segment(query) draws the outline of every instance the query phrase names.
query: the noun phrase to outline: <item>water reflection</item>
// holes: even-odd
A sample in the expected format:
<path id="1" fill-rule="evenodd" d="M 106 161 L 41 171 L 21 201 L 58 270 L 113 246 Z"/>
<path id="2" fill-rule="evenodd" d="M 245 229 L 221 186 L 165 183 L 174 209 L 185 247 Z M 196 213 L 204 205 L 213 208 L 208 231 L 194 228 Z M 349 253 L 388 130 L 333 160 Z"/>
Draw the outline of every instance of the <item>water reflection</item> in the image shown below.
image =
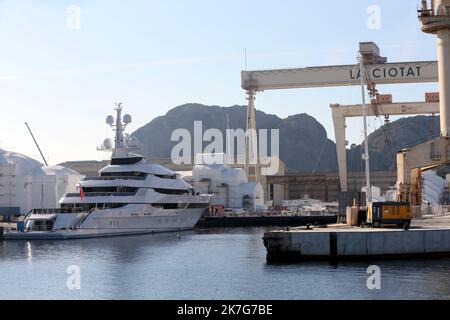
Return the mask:
<path id="1" fill-rule="evenodd" d="M 450 298 L 450 259 L 410 260 L 330 264 L 326 262 L 315 262 L 295 264 L 267 264 L 265 260 L 265 249 L 262 242 L 263 229 L 215 229 L 183 232 L 179 240 L 174 233 L 123 237 L 60 241 L 9 241 L 0 243 L 0 288 L 0 298 L 38 298 L 87 299 L 120 298 L 141 299 L 306 299 L 393 299 Z M 67 268 L 71 265 L 78 265 L 81 271 L 81 290 L 71 291 L 66 288 Z M 367 266 L 377 264 L 381 269 L 381 290 L 368 290 L 366 285 L 367 277 Z"/>
<path id="2" fill-rule="evenodd" d="M 140 259 L 140 253 L 143 248 L 160 247 L 166 247 L 174 245 L 179 241 L 174 233 L 165 233 L 163 234 L 155 234 L 132 236 L 103 238 L 81 239 L 62 241 L 58 240 L 22 241 L 6 241 L 2 242 L 2 249 L 0 252 L 0 259 L 6 259 L 21 260 L 23 257 L 29 260 L 33 260 L 33 255 L 37 259 L 52 257 L 69 254 L 79 259 L 88 258 L 100 258 L 106 255 L 111 259 L 118 263 L 129 262 Z M 193 231 L 180 233 L 181 236 L 191 235 Z"/>

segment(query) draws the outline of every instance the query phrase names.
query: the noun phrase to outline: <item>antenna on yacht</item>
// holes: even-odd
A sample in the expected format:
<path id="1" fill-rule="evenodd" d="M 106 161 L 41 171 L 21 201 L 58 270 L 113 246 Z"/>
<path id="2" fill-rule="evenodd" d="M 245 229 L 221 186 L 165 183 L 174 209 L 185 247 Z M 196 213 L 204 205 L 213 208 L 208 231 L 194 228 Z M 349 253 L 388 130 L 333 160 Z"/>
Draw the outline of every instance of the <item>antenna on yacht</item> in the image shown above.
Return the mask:
<path id="1" fill-rule="evenodd" d="M 116 107 L 115 109 L 117 113 L 116 118 L 116 122 L 114 127 L 115 133 L 116 131 L 115 138 L 115 149 L 125 147 L 124 134 L 123 134 L 126 124 L 122 124 L 122 119 L 121 115 L 122 109 L 122 102 L 118 103 L 116 103 Z M 110 126 L 113 127 L 113 125 Z"/>
<path id="2" fill-rule="evenodd" d="M 101 147 L 97 148 L 98 150 L 103 151 L 113 151 L 113 157 L 120 156 L 127 156 L 130 149 L 140 149 L 141 147 L 140 143 L 136 137 L 129 137 L 129 135 L 125 133 L 125 129 L 132 121 L 131 115 L 125 114 L 122 118 L 122 102 L 120 102 L 115 104 L 116 118 L 112 115 L 107 116 L 106 123 L 115 131 L 115 135 L 114 142 L 110 139 L 105 139 Z"/>

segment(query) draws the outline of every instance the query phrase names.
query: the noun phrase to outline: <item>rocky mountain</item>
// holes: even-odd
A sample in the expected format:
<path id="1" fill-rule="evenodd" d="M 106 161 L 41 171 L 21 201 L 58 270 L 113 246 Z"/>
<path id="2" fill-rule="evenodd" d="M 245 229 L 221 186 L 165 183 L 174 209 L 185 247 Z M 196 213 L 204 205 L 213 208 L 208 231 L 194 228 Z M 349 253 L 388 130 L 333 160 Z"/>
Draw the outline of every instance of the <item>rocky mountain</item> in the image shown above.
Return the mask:
<path id="1" fill-rule="evenodd" d="M 277 116 L 256 111 L 256 121 L 258 129 L 280 129 L 280 157 L 285 163 L 287 168 L 293 171 L 310 172 L 314 170 L 318 172 L 337 171 L 337 160 L 335 143 L 329 139 L 323 126 L 314 118 L 306 114 L 299 114 L 282 119 Z M 173 131 L 180 128 L 188 130 L 193 140 L 194 134 L 194 121 L 202 121 L 203 132 L 210 128 L 218 128 L 226 138 L 227 118 L 231 129 L 245 128 L 246 120 L 246 106 L 239 106 L 225 107 L 196 104 L 185 104 L 172 109 L 165 115 L 156 118 L 133 133 L 144 145 L 144 155 L 153 158 L 170 158 L 172 148 L 179 142 L 171 142 L 171 136 Z M 409 147 L 439 135 L 439 117 L 416 116 L 418 117 L 403 118 L 377 130 L 369 136 L 371 163 L 371 170 L 395 170 L 395 155 L 397 149 Z M 348 166 L 351 171 L 362 171 L 363 165 L 361 158 L 361 145 L 357 145 L 348 150 Z M 211 142 L 204 142 L 204 147 Z"/>

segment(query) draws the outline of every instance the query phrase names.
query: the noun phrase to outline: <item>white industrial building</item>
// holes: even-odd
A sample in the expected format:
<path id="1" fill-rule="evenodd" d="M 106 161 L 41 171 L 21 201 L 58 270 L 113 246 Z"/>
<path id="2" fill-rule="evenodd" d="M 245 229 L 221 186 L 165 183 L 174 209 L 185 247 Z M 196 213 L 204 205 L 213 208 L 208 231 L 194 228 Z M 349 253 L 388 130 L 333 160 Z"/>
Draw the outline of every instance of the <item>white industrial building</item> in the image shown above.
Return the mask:
<path id="1" fill-rule="evenodd" d="M 203 193 L 213 193 L 214 195 L 211 204 L 218 205 L 222 205 L 226 208 L 246 208 L 252 211 L 264 210 L 264 191 L 262 185 L 257 182 L 249 182 L 243 168 L 231 168 L 224 164 L 220 163 L 204 164 L 194 166 L 192 172 L 192 183 L 196 192 Z"/>
<path id="2" fill-rule="evenodd" d="M 0 149 L 0 207 L 18 207 L 21 214 L 26 213 L 35 208 L 55 208 L 60 198 L 64 193 L 71 192 L 76 192 L 76 185 L 83 176 L 72 170 L 61 166 L 47 167 L 35 160 L 18 153 L 10 152 Z"/>

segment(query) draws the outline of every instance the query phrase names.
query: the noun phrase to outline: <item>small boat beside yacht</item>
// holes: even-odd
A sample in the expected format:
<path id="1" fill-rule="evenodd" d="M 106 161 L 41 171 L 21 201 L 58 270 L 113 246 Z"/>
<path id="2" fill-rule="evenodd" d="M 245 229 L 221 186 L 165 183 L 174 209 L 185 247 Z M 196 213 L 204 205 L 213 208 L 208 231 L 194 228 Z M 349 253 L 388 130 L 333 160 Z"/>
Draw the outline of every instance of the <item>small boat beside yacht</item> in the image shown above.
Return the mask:
<path id="1" fill-rule="evenodd" d="M 116 118 L 108 116 L 106 121 L 113 129 L 115 133 L 114 142 L 107 138 L 100 149 L 112 152 L 110 164 L 99 171 L 99 175 L 95 177 L 86 177 L 78 183 L 78 193 L 66 193 L 59 201 L 59 208 L 37 209 L 30 211 L 18 225 L 17 230 L 5 231 L 4 238 L 8 240 L 17 239 L 69 239 L 127 235 L 188 230 L 193 228 L 208 208 L 212 195 L 207 194 L 203 195 L 196 194 L 192 186 L 182 180 L 178 174 L 160 165 L 147 162 L 144 156 L 131 152 L 139 147 L 139 143 L 134 137 L 130 137 L 124 132 L 126 127 L 131 121 L 131 116 L 127 114 L 122 117 L 122 104 L 116 104 Z"/>

